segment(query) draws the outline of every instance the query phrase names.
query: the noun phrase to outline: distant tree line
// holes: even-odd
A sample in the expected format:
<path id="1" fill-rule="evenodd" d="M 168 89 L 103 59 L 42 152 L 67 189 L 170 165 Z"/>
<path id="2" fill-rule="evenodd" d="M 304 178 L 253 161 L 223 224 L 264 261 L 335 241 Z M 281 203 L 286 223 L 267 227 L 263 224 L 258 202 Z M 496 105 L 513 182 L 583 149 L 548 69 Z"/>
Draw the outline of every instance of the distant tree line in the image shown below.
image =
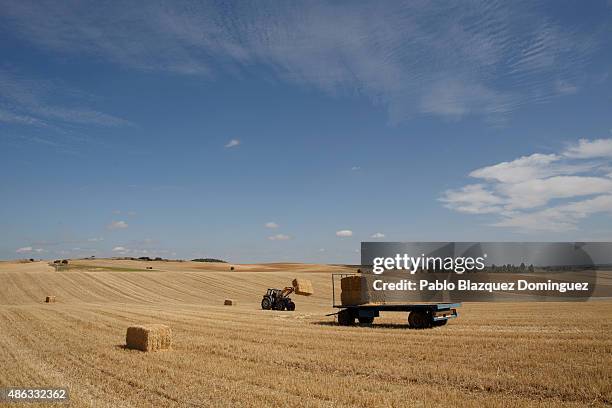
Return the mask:
<path id="1" fill-rule="evenodd" d="M 137 257 L 123 257 L 117 258 L 115 259 L 132 260 L 151 261 L 167 261 L 169 260 L 160 257 L 156 257 L 154 258 L 146 256 L 135 258 Z"/>
<path id="2" fill-rule="evenodd" d="M 192 261 L 197 262 L 203 262 L 220 263 L 227 263 L 226 261 L 218 259 L 212 258 L 197 258 L 192 260 Z"/>

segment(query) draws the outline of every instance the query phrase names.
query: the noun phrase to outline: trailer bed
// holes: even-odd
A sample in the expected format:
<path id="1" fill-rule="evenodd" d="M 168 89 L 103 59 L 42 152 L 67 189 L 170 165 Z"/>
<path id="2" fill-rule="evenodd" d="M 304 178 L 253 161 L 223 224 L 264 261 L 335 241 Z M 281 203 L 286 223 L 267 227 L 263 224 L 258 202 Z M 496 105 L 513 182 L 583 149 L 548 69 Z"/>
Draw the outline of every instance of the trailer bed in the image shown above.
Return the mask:
<path id="1" fill-rule="evenodd" d="M 411 303 L 401 303 L 397 302 L 395 303 L 369 303 L 350 305 L 333 305 L 334 308 L 347 309 L 345 308 L 375 309 L 381 311 L 410 311 L 419 309 L 436 310 L 443 310 L 461 307 L 461 303 L 437 303 L 433 302 Z"/>
<path id="2" fill-rule="evenodd" d="M 411 328 L 425 328 L 445 325 L 449 319 L 458 317 L 457 309 L 462 305 L 460 303 L 440 302 L 418 302 L 414 303 L 390 302 L 365 303 L 351 304 L 336 304 L 335 286 L 334 279 L 337 275 L 341 278 L 356 274 L 332 274 L 332 306 L 341 310 L 327 316 L 336 315 L 340 325 L 354 325 L 356 319 L 362 324 L 373 324 L 374 318 L 379 317 L 380 312 L 408 312 L 408 323 Z"/>

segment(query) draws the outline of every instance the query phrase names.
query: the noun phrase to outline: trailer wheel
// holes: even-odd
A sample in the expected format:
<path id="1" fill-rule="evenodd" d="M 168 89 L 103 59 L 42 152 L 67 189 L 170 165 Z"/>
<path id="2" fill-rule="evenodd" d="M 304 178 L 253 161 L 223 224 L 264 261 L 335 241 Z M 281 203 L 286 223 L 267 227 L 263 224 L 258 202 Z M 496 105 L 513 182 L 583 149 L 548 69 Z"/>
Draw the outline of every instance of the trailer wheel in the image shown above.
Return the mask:
<path id="1" fill-rule="evenodd" d="M 354 325 L 355 321 L 355 317 L 351 311 L 347 309 L 340 311 L 337 316 L 338 316 L 338 324 L 344 326 L 349 326 Z"/>
<path id="2" fill-rule="evenodd" d="M 296 306 L 294 302 L 293 301 L 289 301 L 291 302 L 288 302 L 287 306 L 287 310 L 292 311 L 294 311 Z"/>
<path id="3" fill-rule="evenodd" d="M 432 322 L 432 326 L 437 327 L 446 325 L 448 322 L 448 320 L 446 318 L 445 320 L 441 320 L 435 321 Z"/>
<path id="4" fill-rule="evenodd" d="M 261 306 L 263 310 L 270 310 L 272 305 L 270 299 L 266 297 L 264 297 L 261 302 Z"/>
<path id="5" fill-rule="evenodd" d="M 358 317 L 359 324 L 365 324 L 369 325 L 373 323 L 374 319 L 374 317 L 372 316 L 362 316 Z"/>
<path id="6" fill-rule="evenodd" d="M 415 328 L 414 315 L 415 317 L 414 312 L 409 312 L 408 315 L 408 324 L 410 328 Z"/>
<path id="7" fill-rule="evenodd" d="M 431 322 L 430 318 L 426 312 L 422 311 L 413 311 L 409 313 L 408 319 L 409 327 L 416 329 L 421 329 L 431 327 Z"/>

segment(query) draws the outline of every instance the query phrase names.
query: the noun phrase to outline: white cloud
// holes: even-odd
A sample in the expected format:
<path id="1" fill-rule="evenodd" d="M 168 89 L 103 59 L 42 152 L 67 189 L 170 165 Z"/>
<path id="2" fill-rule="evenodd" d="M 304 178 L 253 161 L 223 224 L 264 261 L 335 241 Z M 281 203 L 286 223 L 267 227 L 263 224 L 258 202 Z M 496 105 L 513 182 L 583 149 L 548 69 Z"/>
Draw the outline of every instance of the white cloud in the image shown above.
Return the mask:
<path id="1" fill-rule="evenodd" d="M 561 175 L 569 175 L 586 172 L 594 169 L 599 164 L 586 162 L 574 163 L 569 163 L 563 159 L 565 157 L 555 154 L 541 154 L 537 153 L 529 156 L 524 156 L 509 162 L 504 162 L 472 171 L 469 176 L 482 179 L 489 181 L 496 181 L 504 183 L 515 183 L 554 176 Z"/>
<path id="2" fill-rule="evenodd" d="M 353 236 L 353 231 L 349 230 L 340 230 L 336 232 L 336 236 L 339 237 L 349 237 Z"/>
<path id="3" fill-rule="evenodd" d="M 404 120 L 420 113 L 457 117 L 468 115 L 504 115 L 528 103 L 541 102 L 574 90 L 577 77 L 607 46 L 604 22 L 584 27 L 579 35 L 561 20 L 536 7 L 516 7 L 506 2 L 474 1 L 460 7 L 446 2 L 378 3 L 297 2 L 263 3 L 254 8 L 250 2 L 238 2 L 219 6 L 211 2 L 193 3 L 188 8 L 176 3 L 117 4 L 37 2 L 16 0 L 5 2 L 0 22 L 7 31 L 47 51 L 90 56 L 144 71 L 160 70 L 212 78 L 220 66 L 238 74 L 243 68 L 258 64 L 268 68 L 279 80 L 318 88 L 332 95 L 359 94 L 385 106 L 392 121 Z"/>
<path id="4" fill-rule="evenodd" d="M 498 227 L 506 227 L 527 233 L 527 232 L 538 231 L 547 231 L 562 232 L 576 229 L 575 220 L 561 219 L 556 211 L 552 210 L 543 210 L 538 212 L 528 213 L 522 213 L 510 214 L 499 221 L 490 225 Z"/>
<path id="5" fill-rule="evenodd" d="M 352 167 L 351 168 L 352 171 L 357 171 L 361 169 L 359 166 L 354 166 Z"/>
<path id="6" fill-rule="evenodd" d="M 232 139 L 223 147 L 228 148 L 230 148 L 235 147 L 240 145 L 242 143 L 237 139 Z"/>
<path id="7" fill-rule="evenodd" d="M 560 154 L 534 154 L 472 171 L 469 175 L 485 182 L 477 184 L 469 184 L 459 188 L 445 191 L 439 200 L 445 203 L 446 207 L 463 213 L 496 215 L 499 219 L 490 225 L 501 227 L 509 227 L 521 231 L 543 230 L 550 231 L 565 231 L 578 228 L 580 220 L 599 213 L 612 213 L 612 181 L 608 173 L 612 165 L 612 139 L 598 139 L 594 140 L 580 139 L 577 144 L 573 144 Z"/>
<path id="8" fill-rule="evenodd" d="M 117 246 L 112 249 L 113 252 L 128 252 L 128 249 L 122 246 Z"/>
<path id="9" fill-rule="evenodd" d="M 275 234 L 277 235 L 270 236 L 269 235 L 268 240 L 277 241 L 282 241 L 291 239 L 291 237 L 287 235 L 283 234 Z"/>
<path id="10" fill-rule="evenodd" d="M 559 156 L 552 154 L 545 155 L 543 154 L 534 154 L 529 156 L 524 156 L 509 162 L 504 162 L 472 171 L 469 175 L 475 178 L 480 178 L 488 180 L 494 180 L 502 182 L 515 182 L 532 179 L 531 178 L 552 175 L 550 164 L 559 160 Z"/>
<path id="11" fill-rule="evenodd" d="M 491 213 L 499 212 L 502 208 L 503 199 L 487 190 L 482 184 L 471 184 L 463 187 L 457 190 L 447 190 L 439 200 L 445 203 L 446 207 L 460 212 L 476 214 Z"/>
<path id="12" fill-rule="evenodd" d="M 277 223 L 273 222 L 267 222 L 264 226 L 267 228 L 271 229 L 275 229 L 279 227 L 279 225 Z"/>
<path id="13" fill-rule="evenodd" d="M 102 237 L 91 237 L 93 238 L 88 238 L 87 241 L 90 242 L 99 242 L 104 240 L 104 238 Z"/>
<path id="14" fill-rule="evenodd" d="M 385 234 L 378 232 L 373 234 L 369 237 L 375 239 L 380 239 L 385 238 Z"/>
<path id="15" fill-rule="evenodd" d="M 594 177 L 566 176 L 556 176 L 554 177 L 540 179 L 536 178 L 518 183 L 501 185 L 497 188 L 502 194 L 508 197 L 506 205 L 507 209 L 531 208 L 541 206 L 556 198 L 567 198 L 612 192 L 612 180 L 606 178 Z"/>
<path id="16" fill-rule="evenodd" d="M 128 224 L 124 221 L 113 221 L 106 227 L 109 229 L 123 229 L 128 228 Z"/>
<path id="17" fill-rule="evenodd" d="M 577 229 L 577 224 L 580 220 L 597 213 L 605 213 L 612 214 L 612 195 L 603 195 L 594 198 L 553 207 L 538 211 L 529 213 L 520 212 L 518 213 L 509 213 L 501 220 L 491 225 L 502 227 L 510 227 L 525 231 L 538 230 L 558 232 Z"/>
<path id="18" fill-rule="evenodd" d="M 612 139 L 597 139 L 593 140 L 583 139 L 579 139 L 578 144 L 570 145 L 564 153 L 565 156 L 572 158 L 579 158 L 583 159 L 588 158 L 600 158 L 604 157 L 608 158 L 612 158 Z"/>

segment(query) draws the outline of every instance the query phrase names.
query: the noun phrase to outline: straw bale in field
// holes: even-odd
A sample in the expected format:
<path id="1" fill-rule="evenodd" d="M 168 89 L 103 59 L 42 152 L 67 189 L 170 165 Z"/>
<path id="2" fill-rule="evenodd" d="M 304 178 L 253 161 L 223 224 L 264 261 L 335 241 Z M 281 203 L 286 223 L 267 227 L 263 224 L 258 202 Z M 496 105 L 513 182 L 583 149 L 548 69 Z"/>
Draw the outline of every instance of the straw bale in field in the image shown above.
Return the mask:
<path id="1" fill-rule="evenodd" d="M 55 303 L 56 301 L 56 297 L 54 296 L 46 296 L 45 302 L 48 303 Z"/>
<path id="2" fill-rule="evenodd" d="M 142 325 L 132 326 L 127 329 L 126 338 L 126 344 L 128 348 L 144 351 L 155 351 L 169 349 L 171 345 L 172 337 L 172 331 L 168 326 L 160 324 L 151 324 L 149 325 Z"/>
<path id="3" fill-rule="evenodd" d="M 236 301 L 232 299 L 225 299 L 224 304 L 224 305 L 229 306 L 236 305 Z"/>

